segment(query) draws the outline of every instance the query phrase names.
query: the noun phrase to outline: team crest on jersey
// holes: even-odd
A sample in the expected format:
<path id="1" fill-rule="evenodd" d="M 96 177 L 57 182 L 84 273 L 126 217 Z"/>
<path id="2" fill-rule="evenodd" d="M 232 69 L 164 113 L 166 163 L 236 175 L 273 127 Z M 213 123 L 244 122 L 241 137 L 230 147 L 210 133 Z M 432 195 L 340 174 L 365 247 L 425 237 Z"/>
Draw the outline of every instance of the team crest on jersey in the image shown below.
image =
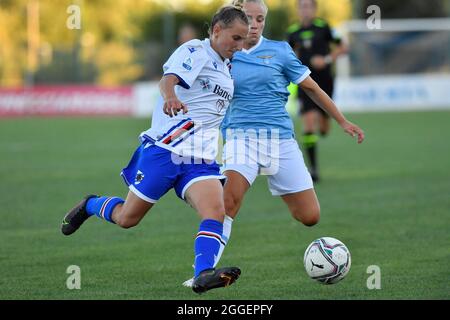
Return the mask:
<path id="1" fill-rule="evenodd" d="M 207 77 L 207 79 L 199 79 L 200 83 L 202 87 L 203 91 L 209 91 L 211 90 L 211 86 L 210 81 Z"/>
<path id="2" fill-rule="evenodd" d="M 213 65 L 216 70 L 218 69 L 218 66 L 216 62 L 214 60 Z"/>
<path id="3" fill-rule="evenodd" d="M 257 58 L 259 58 L 263 60 L 264 64 L 268 65 L 269 63 L 270 65 L 270 59 L 271 59 L 275 56 L 273 55 L 266 55 L 264 56 L 257 56 Z"/>
<path id="4" fill-rule="evenodd" d="M 191 52 L 189 53 L 192 53 L 196 51 L 196 48 L 192 47 L 187 49 Z"/>
<path id="5" fill-rule="evenodd" d="M 141 183 L 145 176 L 140 170 L 138 170 L 135 178 L 135 185 L 137 185 Z"/>
<path id="6" fill-rule="evenodd" d="M 221 100 L 217 100 L 216 104 L 217 110 L 219 114 L 221 113 L 225 106 L 225 101 L 220 99 Z"/>
<path id="7" fill-rule="evenodd" d="M 193 59 L 189 57 L 187 58 L 186 58 L 182 64 L 182 65 L 186 70 L 190 71 L 192 70 L 193 60 Z"/>

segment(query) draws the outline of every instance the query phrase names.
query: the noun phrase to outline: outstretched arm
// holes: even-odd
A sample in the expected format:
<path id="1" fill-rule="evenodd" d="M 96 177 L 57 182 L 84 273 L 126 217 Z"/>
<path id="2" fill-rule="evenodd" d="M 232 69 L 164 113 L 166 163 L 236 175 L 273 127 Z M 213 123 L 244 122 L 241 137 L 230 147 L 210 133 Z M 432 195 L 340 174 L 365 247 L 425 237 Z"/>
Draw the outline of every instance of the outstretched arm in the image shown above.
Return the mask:
<path id="1" fill-rule="evenodd" d="M 172 117 L 182 110 L 184 114 L 188 112 L 187 106 L 180 101 L 177 97 L 175 93 L 174 87 L 179 83 L 179 79 L 175 75 L 169 74 L 170 75 L 163 76 L 159 83 L 160 91 L 164 100 L 164 104 L 163 109 L 164 113 Z"/>
<path id="2" fill-rule="evenodd" d="M 344 131 L 353 137 L 357 134 L 358 139 L 358 143 L 362 143 L 364 139 L 364 134 L 363 130 L 356 125 L 348 121 L 344 116 L 339 110 L 333 101 L 319 86 L 310 76 L 305 79 L 299 85 L 304 92 L 320 107 L 327 112 L 330 116 L 334 118 L 339 125 L 344 129 Z"/>

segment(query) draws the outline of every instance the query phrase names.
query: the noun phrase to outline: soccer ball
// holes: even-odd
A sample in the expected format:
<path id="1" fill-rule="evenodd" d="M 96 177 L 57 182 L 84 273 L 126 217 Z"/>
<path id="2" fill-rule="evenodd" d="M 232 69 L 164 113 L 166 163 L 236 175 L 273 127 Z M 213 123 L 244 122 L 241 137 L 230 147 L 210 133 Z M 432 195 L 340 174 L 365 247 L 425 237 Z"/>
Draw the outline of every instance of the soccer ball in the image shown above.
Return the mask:
<path id="1" fill-rule="evenodd" d="M 333 284 L 338 282 L 344 278 L 348 274 L 351 264 L 351 256 L 349 251 L 345 245 L 340 241 L 334 238 L 328 237 L 322 237 L 312 242 L 305 251 L 304 258 L 304 264 L 307 274 L 313 279 L 325 284 Z"/>

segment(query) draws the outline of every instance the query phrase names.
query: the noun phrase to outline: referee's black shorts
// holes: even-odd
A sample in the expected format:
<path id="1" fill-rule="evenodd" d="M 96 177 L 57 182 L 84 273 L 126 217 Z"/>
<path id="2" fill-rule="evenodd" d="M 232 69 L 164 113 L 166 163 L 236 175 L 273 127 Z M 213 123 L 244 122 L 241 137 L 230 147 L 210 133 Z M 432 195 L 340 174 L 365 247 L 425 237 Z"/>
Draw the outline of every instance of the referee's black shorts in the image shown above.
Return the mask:
<path id="1" fill-rule="evenodd" d="M 299 92 L 298 96 L 301 103 L 300 114 L 303 114 L 309 111 L 315 110 L 321 113 L 325 117 L 329 118 L 328 113 L 321 108 L 310 99 L 308 95 L 304 93 L 304 91 L 299 88 Z M 311 76 L 325 92 L 332 98 L 334 89 L 334 80 L 332 76 Z"/>

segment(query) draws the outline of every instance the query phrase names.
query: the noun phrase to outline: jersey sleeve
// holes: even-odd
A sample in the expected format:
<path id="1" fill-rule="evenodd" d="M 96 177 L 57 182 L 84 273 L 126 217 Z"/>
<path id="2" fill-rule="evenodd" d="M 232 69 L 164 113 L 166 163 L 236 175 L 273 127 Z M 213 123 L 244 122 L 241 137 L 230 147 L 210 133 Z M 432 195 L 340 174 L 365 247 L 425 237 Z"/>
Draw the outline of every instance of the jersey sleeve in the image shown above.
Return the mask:
<path id="1" fill-rule="evenodd" d="M 204 67 L 208 60 L 208 56 L 202 47 L 194 47 L 182 46 L 175 51 L 169 59 L 164 66 L 164 75 L 175 75 L 179 80 L 179 85 L 186 89 L 190 88 Z"/>
<path id="2" fill-rule="evenodd" d="M 308 67 L 302 64 L 301 62 L 297 57 L 288 43 L 284 42 L 285 48 L 285 60 L 283 72 L 289 81 L 296 84 L 300 83 L 308 77 L 311 73 Z"/>

